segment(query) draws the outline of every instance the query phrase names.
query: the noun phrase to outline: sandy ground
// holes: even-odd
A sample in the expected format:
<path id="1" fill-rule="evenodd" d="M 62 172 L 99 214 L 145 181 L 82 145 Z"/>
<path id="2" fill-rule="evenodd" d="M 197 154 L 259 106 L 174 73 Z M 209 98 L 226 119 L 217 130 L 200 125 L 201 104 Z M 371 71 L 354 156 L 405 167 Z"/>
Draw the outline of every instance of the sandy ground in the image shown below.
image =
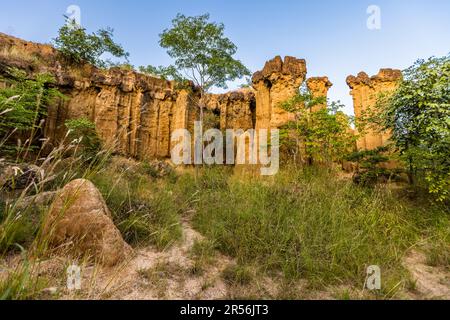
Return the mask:
<path id="1" fill-rule="evenodd" d="M 416 292 L 413 296 L 413 298 L 422 299 L 441 299 L 450 300 L 450 270 L 442 268 L 433 267 L 426 265 L 426 256 L 421 252 L 413 250 L 405 259 L 404 264 L 411 274 L 416 283 Z"/>

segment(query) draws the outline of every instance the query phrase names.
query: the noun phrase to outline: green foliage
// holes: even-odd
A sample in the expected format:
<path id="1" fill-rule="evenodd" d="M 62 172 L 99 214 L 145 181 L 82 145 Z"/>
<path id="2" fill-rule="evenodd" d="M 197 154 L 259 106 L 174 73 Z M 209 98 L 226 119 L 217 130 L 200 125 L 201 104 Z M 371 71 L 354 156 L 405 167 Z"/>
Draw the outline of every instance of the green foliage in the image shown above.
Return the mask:
<path id="1" fill-rule="evenodd" d="M 86 29 L 80 26 L 73 20 L 67 19 L 67 22 L 59 30 L 58 37 L 53 40 L 54 45 L 64 56 L 74 63 L 90 63 L 98 67 L 104 68 L 114 64 L 110 61 L 104 61 L 101 56 L 107 53 L 117 58 L 124 58 L 128 61 L 129 54 L 124 50 L 122 46 L 114 42 L 113 37 L 114 30 L 110 28 L 101 29 L 94 33 L 90 34 L 87 33 Z"/>
<path id="2" fill-rule="evenodd" d="M 382 164 L 390 160 L 389 156 L 387 154 L 389 151 L 389 147 L 379 147 L 373 150 L 366 150 L 355 152 L 346 157 L 346 161 L 357 162 L 359 166 L 358 171 L 354 177 L 354 181 L 359 184 L 366 186 L 373 186 L 379 182 L 381 178 L 390 179 L 394 175 L 397 170 L 390 170 L 383 167 Z"/>
<path id="3" fill-rule="evenodd" d="M 31 217 L 34 214 L 28 210 L 25 212 L 17 212 L 13 206 L 0 203 L 0 257 L 4 254 L 18 249 L 21 246 L 31 243 L 37 231 L 38 227 Z"/>
<path id="4" fill-rule="evenodd" d="M 173 25 L 171 29 L 164 30 L 160 37 L 160 46 L 168 50 L 169 56 L 175 60 L 175 66 L 154 68 L 150 67 L 150 71 L 158 73 L 170 75 L 173 79 L 187 79 L 193 82 L 205 92 L 214 86 L 226 88 L 226 82 L 245 76 L 250 74 L 249 70 L 238 60 L 234 59 L 233 56 L 237 50 L 236 46 L 224 34 L 224 24 L 209 22 L 209 14 L 193 17 L 187 17 L 179 13 L 176 18 L 172 21 Z"/>
<path id="5" fill-rule="evenodd" d="M 248 285 L 253 281 L 254 277 L 250 268 L 248 267 L 243 266 L 239 265 L 233 265 L 228 267 L 223 271 L 222 276 L 226 282 L 230 284 L 231 285 Z"/>
<path id="6" fill-rule="evenodd" d="M 6 87 L 0 90 L 0 115 L 2 120 L 0 123 L 0 135 L 3 141 L 0 141 L 0 151 L 17 153 L 17 143 L 11 138 L 20 138 L 22 142 L 28 141 L 26 145 L 21 147 L 33 148 L 32 147 L 40 137 L 38 133 L 42 128 L 43 121 L 47 113 L 47 109 L 56 98 L 63 98 L 63 95 L 56 89 L 52 87 L 54 80 L 49 74 L 39 74 L 33 79 L 28 79 L 25 72 L 15 69 L 9 69 L 9 74 L 7 78 L 0 78 L 1 81 L 7 83 Z"/>
<path id="7" fill-rule="evenodd" d="M 0 279 L 0 301 L 5 300 L 25 300 L 38 299 L 46 284 L 44 278 L 35 275 L 33 271 L 34 265 L 29 261 L 25 255 L 24 256 L 23 262 L 13 270 L 9 270 L 6 279 Z"/>
<path id="8" fill-rule="evenodd" d="M 127 242 L 134 245 L 139 245 L 152 244 L 161 249 L 168 247 L 181 237 L 181 228 L 180 228 L 178 211 L 170 194 L 165 190 L 159 189 L 152 182 L 150 178 L 145 175 L 145 172 L 134 172 L 129 174 L 125 171 L 121 172 L 111 168 L 105 172 L 101 172 L 93 177 L 93 181 L 102 193 L 108 206 L 112 213 L 114 222 Z"/>
<path id="9" fill-rule="evenodd" d="M 341 161 L 353 148 L 356 137 L 349 132 L 350 126 L 349 118 L 339 110 L 343 107 L 337 102 L 333 102 L 326 107 L 315 110 L 316 107 L 326 105 L 327 101 L 325 97 L 314 97 L 308 89 L 303 87 L 299 93 L 287 101 L 283 102 L 279 107 L 295 115 L 295 120 L 289 123 L 283 127 L 280 134 L 281 144 L 289 153 L 293 155 L 294 163 L 307 163 L 311 164 L 314 162 L 330 164 L 335 161 Z"/>
<path id="10" fill-rule="evenodd" d="M 153 76 L 159 77 L 166 80 L 174 80 L 179 82 L 183 82 L 184 80 L 183 78 L 178 75 L 177 69 L 173 66 L 163 67 L 165 66 L 160 66 L 156 67 L 151 65 L 149 65 L 145 67 L 140 65 L 139 70 L 140 72 L 148 75 Z"/>
<path id="11" fill-rule="evenodd" d="M 391 129 L 393 134 L 393 138 L 412 175 L 423 175 L 428 185 L 430 192 L 435 195 L 438 200 L 443 201 L 450 198 L 450 56 L 439 58 L 431 58 L 427 60 L 420 60 L 403 72 L 404 78 L 397 91 L 389 98 L 380 101 L 380 108 L 385 120 L 386 128 Z"/>
<path id="12" fill-rule="evenodd" d="M 79 145 L 82 149 L 82 154 L 85 159 L 88 160 L 94 159 L 98 153 L 101 149 L 101 142 L 96 132 L 95 124 L 89 120 L 84 118 L 79 118 L 66 121 L 65 124 L 69 132 L 69 139 L 74 140 L 79 139 L 80 143 Z"/>
<path id="13" fill-rule="evenodd" d="M 111 67 L 119 68 L 119 69 L 127 71 L 136 71 L 136 69 L 132 64 L 128 63 L 114 63 L 116 64 L 112 64 Z"/>

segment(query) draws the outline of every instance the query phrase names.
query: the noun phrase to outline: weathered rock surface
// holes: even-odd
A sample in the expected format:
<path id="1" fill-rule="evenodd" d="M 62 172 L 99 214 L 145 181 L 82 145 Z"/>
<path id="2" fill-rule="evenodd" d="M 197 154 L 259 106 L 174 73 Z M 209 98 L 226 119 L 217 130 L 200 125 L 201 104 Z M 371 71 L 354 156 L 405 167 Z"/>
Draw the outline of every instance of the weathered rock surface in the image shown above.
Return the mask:
<path id="1" fill-rule="evenodd" d="M 322 97 L 327 98 L 329 89 L 334 85 L 329 81 L 328 77 L 312 77 L 307 80 L 307 86 L 314 98 L 320 98 Z M 312 109 L 313 113 L 314 112 L 327 107 L 326 101 L 325 103 L 314 106 Z"/>
<path id="2" fill-rule="evenodd" d="M 36 195 L 25 197 L 23 199 L 19 199 L 15 205 L 15 209 L 18 210 L 35 209 L 33 210 L 38 211 L 40 207 L 47 205 L 51 203 L 55 197 L 57 193 L 56 191 L 47 191 L 49 192 L 44 192 L 36 194 Z"/>
<path id="3" fill-rule="evenodd" d="M 44 136 L 56 145 L 66 136 L 65 120 L 84 117 L 94 122 L 99 135 L 104 143 L 119 154 L 141 160 L 170 158 L 171 143 L 170 134 L 177 129 L 187 129 L 193 132 L 194 122 L 199 119 L 198 96 L 197 90 L 178 90 L 174 83 L 135 72 L 118 68 L 107 70 L 100 70 L 91 65 L 72 65 L 66 62 L 56 50 L 50 46 L 28 42 L 0 33 L 0 76 L 7 76 L 9 67 L 15 67 L 26 71 L 30 77 L 38 73 L 49 73 L 55 77 L 57 86 L 67 97 L 49 108 L 45 126 Z M 224 94 L 212 94 L 207 97 L 207 111 L 217 118 L 217 127 L 221 129 L 263 129 L 277 128 L 293 120 L 294 116 L 279 107 L 280 103 L 294 96 L 306 78 L 307 69 L 305 60 L 287 56 L 283 59 L 279 55 L 265 64 L 264 68 L 253 75 L 253 88 L 240 90 Z M 382 69 L 379 74 L 370 78 L 366 73 L 360 73 L 357 77 L 349 76 L 347 82 L 352 90 L 356 118 L 369 107 L 374 105 L 377 94 L 395 89 L 401 74 L 400 70 Z M 307 85 L 315 97 L 326 96 L 332 84 L 327 77 L 308 78 Z M 373 131 L 369 133 L 358 142 L 359 149 L 370 149 L 384 144 L 390 134 L 379 134 Z M 315 110 L 326 107 L 320 104 Z M 5 84 L 0 81 L 0 87 Z"/>
<path id="4" fill-rule="evenodd" d="M 170 132 L 179 128 L 189 128 L 189 123 L 194 121 L 196 115 L 195 98 L 189 98 L 186 92 L 175 90 L 174 83 L 131 71 L 114 68 L 106 71 L 87 64 L 74 66 L 66 62 L 52 46 L 31 43 L 0 33 L 0 76 L 7 76 L 9 68 L 13 67 L 25 70 L 31 78 L 36 73 L 48 73 L 54 76 L 58 87 L 68 99 L 61 100 L 49 109 L 45 129 L 45 136 L 55 143 L 63 139 L 67 130 L 64 124 L 65 120 L 84 117 L 94 122 L 99 135 L 107 146 L 111 146 L 116 152 L 141 159 L 167 157 L 170 153 Z"/>
<path id="5" fill-rule="evenodd" d="M 131 251 L 131 248 L 124 241 L 119 231 L 115 226 L 112 220 L 110 212 L 100 193 L 97 189 L 89 180 L 79 179 L 71 182 L 64 187 L 58 194 L 52 205 L 49 213 L 46 219 L 44 229 L 44 237 L 48 237 L 50 244 L 55 247 L 70 243 L 74 253 L 82 255 L 87 254 L 91 255 L 102 263 L 107 266 L 112 266 L 124 260 Z"/>
<path id="6" fill-rule="evenodd" d="M 347 83 L 351 89 L 351 94 L 353 97 L 355 117 L 360 118 L 363 112 L 375 107 L 380 94 L 388 94 L 393 92 L 398 87 L 399 82 L 402 78 L 402 74 L 400 70 L 388 69 L 381 69 L 377 75 L 370 77 L 365 73 L 361 72 L 356 76 L 349 76 L 347 79 Z M 368 128 L 366 133 L 357 143 L 358 150 L 371 150 L 381 146 L 384 146 L 390 137 L 390 132 L 382 133 L 376 128 Z"/>
<path id="7" fill-rule="evenodd" d="M 256 115 L 256 101 L 254 89 L 249 88 L 222 94 L 214 94 L 208 95 L 207 100 L 208 109 L 214 113 L 220 115 L 220 130 L 231 129 L 240 129 L 247 130 L 255 127 Z"/>

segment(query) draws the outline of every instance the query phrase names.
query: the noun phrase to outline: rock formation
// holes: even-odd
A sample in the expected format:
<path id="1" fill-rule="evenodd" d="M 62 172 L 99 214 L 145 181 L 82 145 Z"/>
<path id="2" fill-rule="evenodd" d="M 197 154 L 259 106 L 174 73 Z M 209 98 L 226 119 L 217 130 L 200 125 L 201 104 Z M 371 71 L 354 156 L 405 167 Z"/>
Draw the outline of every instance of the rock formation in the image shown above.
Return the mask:
<path id="1" fill-rule="evenodd" d="M 45 137 L 54 142 L 60 142 L 66 134 L 65 121 L 69 119 L 84 117 L 94 122 L 99 135 L 107 146 L 114 146 L 116 152 L 141 159 L 161 157 L 168 157 L 170 153 L 170 132 L 179 128 L 187 128 L 196 116 L 196 109 L 192 99 L 188 98 L 186 92 L 174 90 L 174 83 L 130 71 L 116 68 L 104 71 L 87 64 L 74 66 L 65 62 L 56 50 L 49 46 L 32 43 L 0 34 L 0 75 L 5 75 L 10 67 L 18 68 L 26 71 L 31 76 L 38 73 L 48 73 L 54 76 L 57 86 L 67 98 L 49 108 L 45 129 Z"/>
<path id="2" fill-rule="evenodd" d="M 247 130 L 255 127 L 256 115 L 256 100 L 254 90 L 248 88 L 223 94 L 214 94 L 208 95 L 207 100 L 208 109 L 215 114 L 219 115 L 220 119 L 220 130 L 231 129 L 240 129 Z"/>
<path id="3" fill-rule="evenodd" d="M 334 85 L 329 81 L 328 77 L 312 77 L 307 80 L 307 86 L 314 98 L 326 97 L 325 98 L 329 95 L 328 94 L 329 89 Z M 313 113 L 314 112 L 327 107 L 326 103 L 322 103 L 324 104 L 317 105 L 312 108 Z"/>
<path id="4" fill-rule="evenodd" d="M 351 94 L 353 97 L 355 115 L 356 119 L 360 118 L 363 113 L 371 108 L 375 107 L 377 100 L 381 94 L 388 94 L 396 89 L 399 83 L 402 78 L 402 74 L 400 70 L 386 69 L 381 69 L 376 76 L 370 77 L 365 73 L 361 72 L 356 76 L 349 76 L 347 79 L 347 83 L 351 89 Z M 367 128 L 365 135 L 358 140 L 357 145 L 359 150 L 371 150 L 381 146 L 384 146 L 390 137 L 390 132 L 381 132 L 376 128 Z"/>
<path id="5" fill-rule="evenodd" d="M 295 95 L 305 79 L 307 71 L 305 60 L 287 56 L 283 61 L 279 55 L 272 60 L 268 61 L 265 65 L 262 71 L 259 71 L 254 74 L 252 79 L 253 85 L 256 91 L 256 123 L 255 125 L 257 129 L 267 129 L 280 127 L 293 119 L 292 115 L 280 108 L 279 104 L 287 100 Z"/>
<path id="6" fill-rule="evenodd" d="M 64 187 L 58 194 L 46 219 L 43 234 L 52 246 L 55 247 L 70 243 L 74 253 L 79 254 L 89 254 L 107 266 L 112 266 L 123 260 L 127 254 L 131 253 L 131 249 L 124 241 L 119 231 L 114 224 L 110 213 L 100 193 L 90 181 L 82 179 L 78 179 L 71 182 Z"/>

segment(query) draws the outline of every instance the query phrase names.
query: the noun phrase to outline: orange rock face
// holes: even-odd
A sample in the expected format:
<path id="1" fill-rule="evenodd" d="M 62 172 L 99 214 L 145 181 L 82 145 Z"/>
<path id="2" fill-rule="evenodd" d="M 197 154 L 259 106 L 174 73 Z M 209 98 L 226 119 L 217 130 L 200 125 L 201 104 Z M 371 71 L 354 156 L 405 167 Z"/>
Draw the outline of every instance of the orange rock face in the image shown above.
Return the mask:
<path id="1" fill-rule="evenodd" d="M 142 159 L 170 156 L 170 132 L 180 127 L 184 128 L 189 127 L 189 122 L 194 121 L 196 109 L 191 99 L 187 99 L 185 92 L 174 90 L 174 83 L 151 77 L 131 71 L 114 68 L 106 71 L 98 69 L 88 64 L 74 66 L 66 63 L 56 50 L 49 46 L 32 43 L 0 34 L 0 74 L 6 74 L 7 68 L 14 67 L 24 70 L 31 76 L 38 73 L 48 73 L 54 76 L 58 88 L 67 98 L 49 108 L 45 129 L 45 136 L 55 143 L 61 141 L 66 134 L 65 120 L 84 117 L 94 122 L 99 135 L 107 146 L 113 146 L 118 153 Z"/>
<path id="2" fill-rule="evenodd" d="M 325 97 L 325 99 L 328 95 L 328 93 L 329 89 L 334 85 L 329 81 L 328 77 L 312 77 L 307 80 L 307 86 L 310 91 L 315 98 Z M 313 107 L 313 112 L 314 112 L 327 107 L 326 103 L 324 103 Z"/>
<path id="3" fill-rule="evenodd" d="M 267 62 L 263 70 L 255 73 L 252 80 L 254 88 L 256 91 L 256 129 L 267 129 L 279 127 L 294 119 L 293 115 L 279 108 L 279 104 L 287 100 L 292 97 L 297 93 L 299 88 L 305 80 L 307 70 L 305 60 L 292 57 L 285 57 L 284 62 L 279 55 L 273 59 Z"/>
<path id="4" fill-rule="evenodd" d="M 370 77 L 365 73 L 361 72 L 356 76 L 349 76 L 347 79 L 347 83 L 351 89 L 351 94 L 353 97 L 355 117 L 360 118 L 363 112 L 375 107 L 377 100 L 381 94 L 388 94 L 393 92 L 398 87 L 399 82 L 402 78 L 402 74 L 400 70 L 386 69 L 381 69 L 376 76 Z M 382 133 L 376 128 L 370 128 L 362 138 L 358 140 L 357 144 L 358 150 L 371 150 L 386 144 L 390 137 L 389 132 Z"/>

